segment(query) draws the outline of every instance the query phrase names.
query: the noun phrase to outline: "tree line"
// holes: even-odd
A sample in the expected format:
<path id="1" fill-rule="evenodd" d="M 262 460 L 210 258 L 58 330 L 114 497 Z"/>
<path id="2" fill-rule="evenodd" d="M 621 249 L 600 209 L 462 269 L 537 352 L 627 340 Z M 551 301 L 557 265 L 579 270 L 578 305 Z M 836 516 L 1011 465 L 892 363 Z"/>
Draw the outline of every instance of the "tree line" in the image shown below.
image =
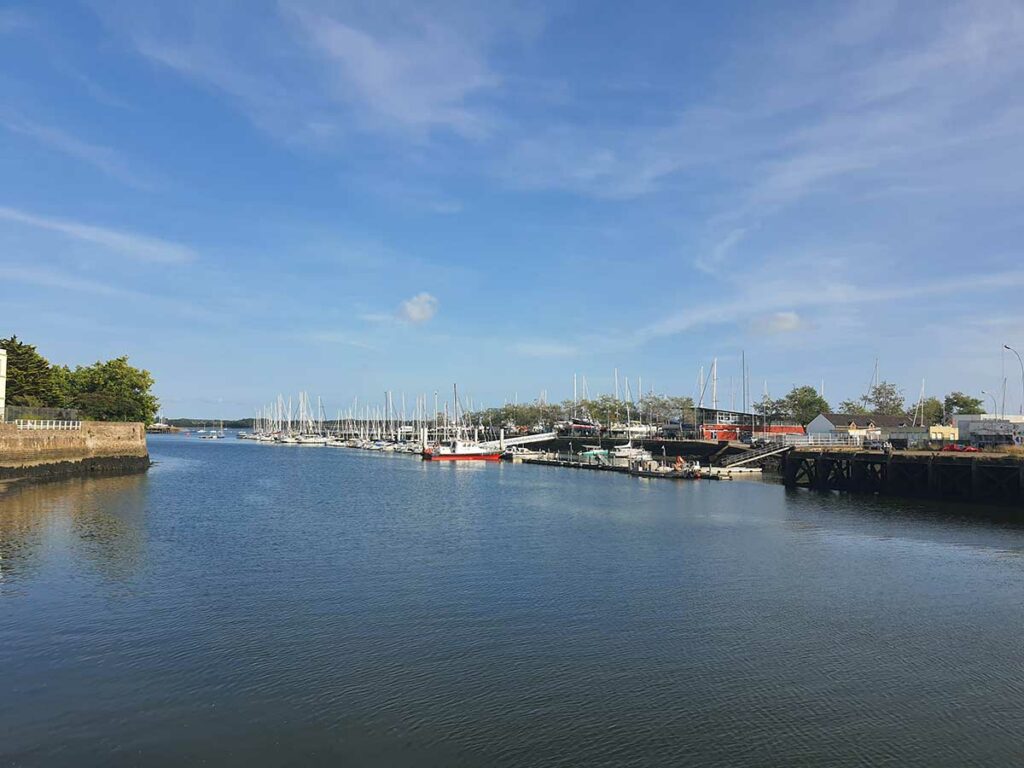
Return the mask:
<path id="1" fill-rule="evenodd" d="M 650 393 L 633 402 L 617 399 L 611 395 L 565 401 L 561 403 L 545 403 L 507 404 L 474 412 L 470 416 L 471 423 L 497 427 L 512 425 L 527 428 L 538 426 L 548 429 L 555 423 L 574 417 L 588 418 L 606 426 L 618 422 L 636 421 L 655 424 L 692 416 L 693 400 L 687 396 L 672 396 Z"/>
<path id="2" fill-rule="evenodd" d="M 842 401 L 834 412 L 857 415 L 876 414 L 894 416 L 902 416 L 923 426 L 951 423 L 953 415 L 982 412 L 983 400 L 958 391 L 948 394 L 942 399 L 933 396 L 925 398 L 918 403 L 907 404 L 903 392 L 893 383 L 883 381 L 875 385 L 864 395 L 856 399 Z M 784 397 L 777 399 L 765 398 L 753 406 L 756 412 L 773 421 L 791 421 L 805 425 L 820 414 L 833 412 L 827 400 L 812 386 L 796 386 Z"/>
<path id="3" fill-rule="evenodd" d="M 8 364 L 6 397 L 7 405 L 34 408 L 55 408 L 76 409 L 83 418 L 102 421 L 139 421 L 149 424 L 154 421 L 160 402 L 151 392 L 154 382 L 150 372 L 129 365 L 127 355 L 85 366 L 53 365 L 34 346 L 23 342 L 13 335 L 9 338 L 0 339 L 0 347 L 7 351 Z"/>
<path id="4" fill-rule="evenodd" d="M 785 396 L 775 399 L 766 397 L 753 405 L 754 412 L 771 423 L 791 423 L 805 425 L 822 413 L 901 415 L 924 426 L 949 423 L 954 415 L 981 412 L 983 401 L 958 391 L 947 394 L 944 398 L 928 397 L 919 403 L 907 404 L 902 391 L 893 383 L 881 381 L 860 398 L 842 401 L 835 410 L 813 385 L 794 386 Z M 694 402 L 691 397 L 648 394 L 635 403 L 617 399 L 611 395 L 601 395 L 595 398 L 551 404 L 547 403 L 510 404 L 475 412 L 469 416 L 473 423 L 489 426 L 548 427 L 575 415 L 589 418 L 603 425 L 630 420 L 658 424 L 677 418 L 687 423 L 692 422 Z"/>

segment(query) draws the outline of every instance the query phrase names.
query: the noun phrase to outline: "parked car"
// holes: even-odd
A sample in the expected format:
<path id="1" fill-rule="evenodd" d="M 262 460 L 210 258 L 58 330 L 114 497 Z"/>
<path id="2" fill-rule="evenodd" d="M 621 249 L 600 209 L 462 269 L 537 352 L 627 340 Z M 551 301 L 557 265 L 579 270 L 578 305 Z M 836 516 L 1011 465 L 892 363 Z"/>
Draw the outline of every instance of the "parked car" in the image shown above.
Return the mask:
<path id="1" fill-rule="evenodd" d="M 980 449 L 971 445 L 950 444 L 943 446 L 942 451 L 947 452 L 980 452 Z"/>

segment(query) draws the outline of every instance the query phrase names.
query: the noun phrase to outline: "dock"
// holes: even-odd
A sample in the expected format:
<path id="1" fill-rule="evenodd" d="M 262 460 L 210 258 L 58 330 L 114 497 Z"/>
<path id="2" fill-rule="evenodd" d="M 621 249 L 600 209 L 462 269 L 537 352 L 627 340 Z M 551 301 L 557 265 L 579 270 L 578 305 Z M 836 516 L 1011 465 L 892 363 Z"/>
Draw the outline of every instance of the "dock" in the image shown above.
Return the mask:
<path id="1" fill-rule="evenodd" d="M 814 450 L 804 448 L 785 452 L 782 464 L 783 479 L 787 487 L 801 487 L 824 491 L 837 491 L 1014 505 L 1024 505 L 1024 461 L 1021 457 L 997 453 L 964 453 L 913 451 L 872 451 L 836 448 Z"/>
<path id="2" fill-rule="evenodd" d="M 648 463 L 648 468 L 636 465 L 614 464 L 608 462 L 591 459 L 584 460 L 574 455 L 551 455 L 526 457 L 516 460 L 521 463 L 583 470 L 613 472 L 638 477 L 657 479 L 684 480 L 731 480 L 737 477 L 761 477 L 761 468 L 741 467 L 701 467 L 698 472 L 673 470 L 670 464 L 663 464 L 659 466 L 657 460 Z M 652 463 L 656 468 L 649 468 Z"/>

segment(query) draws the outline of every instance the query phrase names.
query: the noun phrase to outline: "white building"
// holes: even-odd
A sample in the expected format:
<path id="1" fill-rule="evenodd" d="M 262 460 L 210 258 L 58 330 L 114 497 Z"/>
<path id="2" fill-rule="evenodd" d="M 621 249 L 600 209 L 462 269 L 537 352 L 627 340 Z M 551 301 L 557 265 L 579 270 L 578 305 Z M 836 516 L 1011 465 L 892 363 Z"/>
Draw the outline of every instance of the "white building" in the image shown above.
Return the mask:
<path id="1" fill-rule="evenodd" d="M 924 427 L 916 427 L 909 424 L 907 418 L 901 415 L 893 416 L 877 414 L 844 414 L 822 413 L 806 426 L 806 434 L 859 443 L 876 440 L 880 441 L 887 440 L 905 445 L 914 443 L 928 438 L 928 430 Z"/>

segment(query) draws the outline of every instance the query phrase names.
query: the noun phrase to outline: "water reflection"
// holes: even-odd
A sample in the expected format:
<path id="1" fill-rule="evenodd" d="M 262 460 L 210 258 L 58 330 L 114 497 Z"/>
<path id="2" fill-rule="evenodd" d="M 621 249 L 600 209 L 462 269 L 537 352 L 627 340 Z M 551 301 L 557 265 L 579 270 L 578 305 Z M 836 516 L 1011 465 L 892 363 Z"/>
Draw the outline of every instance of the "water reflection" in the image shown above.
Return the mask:
<path id="1" fill-rule="evenodd" d="M 39 568 L 45 559 L 52 559 L 54 563 L 83 562 L 96 573 L 108 579 L 124 581 L 133 577 L 143 559 L 145 548 L 144 522 L 147 479 L 144 474 L 118 477 L 87 478 L 58 482 L 17 486 L 0 493 L 0 578 L 7 589 L 22 576 Z"/>
<path id="2" fill-rule="evenodd" d="M 168 436 L 150 446 L 158 463 L 148 475 L 24 488 L 0 501 L 0 547 L 9 576 L 0 596 L 1 764 L 191 764 L 524 765 L 1018 765 L 1024 672 L 1017 638 L 1024 623 L 1024 537 L 1020 528 L 959 519 L 903 501 L 788 492 L 767 482 L 679 483 L 535 466 L 434 465 L 404 456 L 269 447 L 226 441 L 187 441 Z"/>

